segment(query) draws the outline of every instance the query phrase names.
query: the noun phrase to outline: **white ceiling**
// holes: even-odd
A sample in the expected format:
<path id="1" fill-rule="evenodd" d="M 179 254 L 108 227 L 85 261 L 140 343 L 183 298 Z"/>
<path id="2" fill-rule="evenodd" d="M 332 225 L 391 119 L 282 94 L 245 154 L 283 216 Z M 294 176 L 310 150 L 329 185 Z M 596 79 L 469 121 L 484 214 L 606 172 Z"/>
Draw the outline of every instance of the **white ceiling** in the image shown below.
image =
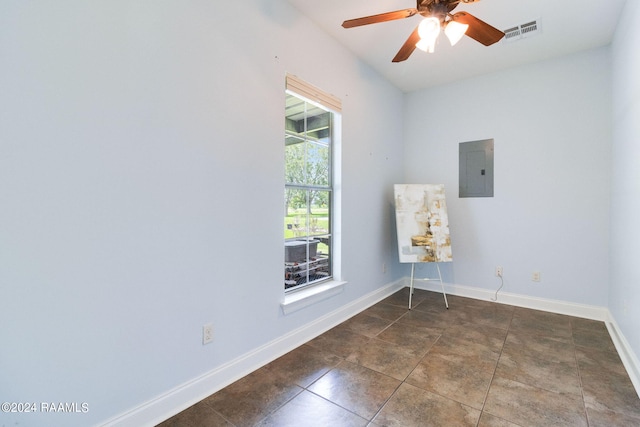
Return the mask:
<path id="1" fill-rule="evenodd" d="M 416 49 L 407 61 L 392 64 L 392 59 L 420 21 L 422 16 L 417 15 L 410 18 L 347 29 L 340 27 L 344 20 L 397 10 L 417 7 L 415 0 L 288 0 L 292 5 L 403 91 L 408 92 L 542 60 L 553 58 L 584 50 L 609 44 L 611 40 L 625 0 L 485 0 L 467 4 L 461 3 L 453 12 L 465 11 L 501 30 L 537 19 L 542 31 L 536 36 L 510 42 L 501 41 L 487 48 L 469 37 L 465 37 L 452 48 L 444 35 L 440 37 L 434 53 L 430 54 Z"/>

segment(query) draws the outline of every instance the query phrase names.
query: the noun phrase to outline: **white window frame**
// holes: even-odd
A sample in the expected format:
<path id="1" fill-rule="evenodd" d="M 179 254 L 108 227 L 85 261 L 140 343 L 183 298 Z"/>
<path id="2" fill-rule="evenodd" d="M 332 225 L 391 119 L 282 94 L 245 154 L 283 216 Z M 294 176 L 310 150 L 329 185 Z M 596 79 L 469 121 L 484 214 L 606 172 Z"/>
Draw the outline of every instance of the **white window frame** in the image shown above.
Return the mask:
<path id="1" fill-rule="evenodd" d="M 331 208 L 331 236 L 332 242 L 331 251 L 332 275 L 329 279 L 312 283 L 303 287 L 285 292 L 283 301 L 281 305 L 284 313 L 288 314 L 332 296 L 343 291 L 346 282 L 341 280 L 341 174 L 342 157 L 341 153 L 342 107 L 340 99 L 321 90 L 290 74 L 286 75 L 286 92 L 296 96 L 330 111 L 333 117 L 332 123 L 331 186 L 332 200 L 330 204 Z"/>

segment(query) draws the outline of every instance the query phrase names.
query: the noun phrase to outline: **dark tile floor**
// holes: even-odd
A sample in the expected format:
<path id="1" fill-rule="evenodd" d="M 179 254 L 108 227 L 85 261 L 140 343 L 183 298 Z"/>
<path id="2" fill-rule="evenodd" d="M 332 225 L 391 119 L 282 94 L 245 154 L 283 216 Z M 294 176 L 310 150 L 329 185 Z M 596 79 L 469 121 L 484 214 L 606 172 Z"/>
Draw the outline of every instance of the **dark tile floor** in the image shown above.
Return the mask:
<path id="1" fill-rule="evenodd" d="M 441 294 L 416 289 L 413 310 L 407 310 L 408 292 L 405 288 L 345 322 L 162 423 L 160 427 L 223 426 L 327 427 L 354 426 L 478 426 L 640 426 L 640 400 L 617 354 L 604 323 L 584 319 L 448 295 L 450 309 L 446 311 Z"/>

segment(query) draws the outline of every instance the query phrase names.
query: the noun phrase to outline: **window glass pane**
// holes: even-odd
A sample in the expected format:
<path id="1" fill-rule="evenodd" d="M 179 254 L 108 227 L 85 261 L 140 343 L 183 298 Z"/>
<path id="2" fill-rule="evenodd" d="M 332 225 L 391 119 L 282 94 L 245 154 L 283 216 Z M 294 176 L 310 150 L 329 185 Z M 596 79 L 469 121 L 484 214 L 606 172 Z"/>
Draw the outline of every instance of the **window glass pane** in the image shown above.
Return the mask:
<path id="1" fill-rule="evenodd" d="M 285 239 L 289 239 L 307 236 L 307 191 L 305 190 L 287 188 L 285 191 L 285 224 L 284 235 Z"/>
<path id="2" fill-rule="evenodd" d="M 331 276 L 331 253 L 330 255 L 331 247 L 331 236 L 318 236 L 314 239 L 319 241 L 317 248 L 317 258 L 319 262 L 319 266 L 316 270 L 316 276 L 319 280 L 325 277 Z"/>
<path id="3" fill-rule="evenodd" d="M 293 263 L 289 262 L 285 262 L 285 289 L 294 289 L 302 285 L 307 285 L 324 280 L 330 277 L 330 264 L 328 254 L 327 256 L 313 257 L 307 262 Z M 310 246 L 316 250 L 317 245 L 317 241 L 312 241 Z M 286 245 L 284 249 L 288 249 Z"/>
<path id="4" fill-rule="evenodd" d="M 327 140 L 329 136 L 330 122 L 331 115 L 327 111 L 306 102 L 306 120 L 304 123 L 304 129 L 299 131 L 304 131 L 308 138 L 316 140 Z"/>
<path id="5" fill-rule="evenodd" d="M 327 111 L 291 94 L 287 94 L 285 121 L 285 182 L 284 249 L 285 255 L 284 274 L 285 290 L 293 290 L 331 277 L 331 175 L 331 131 L 332 113 Z"/>
<path id="6" fill-rule="evenodd" d="M 330 191 L 321 191 L 315 190 L 309 192 L 309 204 L 310 208 L 309 215 L 309 235 L 317 236 L 320 235 L 328 235 L 330 228 L 329 216 L 330 210 L 329 202 L 330 198 Z"/>
<path id="7" fill-rule="evenodd" d="M 329 185 L 329 147 L 327 143 L 309 141 L 307 145 L 306 167 L 307 175 L 307 184 L 326 187 Z"/>
<path id="8" fill-rule="evenodd" d="M 287 93 L 286 99 L 285 118 L 285 132 L 304 133 L 304 121 L 307 102 L 297 97 Z"/>
<path id="9" fill-rule="evenodd" d="M 285 135 L 285 181 L 289 184 L 304 184 L 306 180 L 305 166 L 306 144 L 303 138 L 289 135 Z"/>
<path id="10" fill-rule="evenodd" d="M 306 285 L 326 279 L 331 276 L 330 253 L 330 237 L 289 240 L 285 242 L 285 266 L 284 271 L 285 289 L 291 289 L 301 285 Z"/>

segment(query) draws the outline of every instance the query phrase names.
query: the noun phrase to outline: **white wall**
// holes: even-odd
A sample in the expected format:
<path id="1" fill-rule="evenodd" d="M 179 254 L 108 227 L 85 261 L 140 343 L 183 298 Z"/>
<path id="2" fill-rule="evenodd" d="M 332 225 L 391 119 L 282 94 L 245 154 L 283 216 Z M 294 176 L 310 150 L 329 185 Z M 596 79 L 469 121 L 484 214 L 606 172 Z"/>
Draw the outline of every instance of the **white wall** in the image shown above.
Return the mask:
<path id="1" fill-rule="evenodd" d="M 393 243 L 391 185 L 402 180 L 402 94 L 284 2 L 260 0 L 238 2 L 184 1 L 35 1 L 8 0 L 0 3 L 0 296 L 0 400 L 26 402 L 87 402 L 90 411 L 83 414 L 1 414 L 1 424 L 86 426 L 101 423 L 181 385 L 377 289 L 399 277 Z M 292 73 L 343 99 L 343 278 L 349 282 L 344 293 L 291 315 L 283 316 L 282 235 L 284 73 Z M 210 321 L 215 325 L 215 342 L 201 345 L 201 327 Z M 383 275 L 382 262 L 392 267 Z"/>
<path id="2" fill-rule="evenodd" d="M 454 261 L 445 271 L 444 281 L 496 291 L 501 282 L 494 275 L 495 265 L 504 267 L 504 292 L 595 306 L 606 306 L 609 257 L 609 216 L 611 116 L 609 49 L 602 48 L 560 59 L 526 66 L 409 94 L 405 103 L 405 148 L 406 182 L 445 183 Z M 493 198 L 458 198 L 458 143 L 488 138 L 495 139 L 495 182 Z M 541 280 L 538 284 L 531 281 L 532 271 L 541 271 Z"/>
<path id="3" fill-rule="evenodd" d="M 640 30 L 637 25 L 640 15 L 640 5 L 633 1 L 627 1 L 612 45 L 613 69 L 613 130 L 611 226 L 611 268 L 610 279 L 611 287 L 609 305 L 612 313 L 635 355 L 640 355 L 640 309 L 640 269 L 638 261 L 640 257 L 640 225 L 637 220 L 640 216 L 640 143 L 640 54 L 637 49 L 640 42 Z"/>

